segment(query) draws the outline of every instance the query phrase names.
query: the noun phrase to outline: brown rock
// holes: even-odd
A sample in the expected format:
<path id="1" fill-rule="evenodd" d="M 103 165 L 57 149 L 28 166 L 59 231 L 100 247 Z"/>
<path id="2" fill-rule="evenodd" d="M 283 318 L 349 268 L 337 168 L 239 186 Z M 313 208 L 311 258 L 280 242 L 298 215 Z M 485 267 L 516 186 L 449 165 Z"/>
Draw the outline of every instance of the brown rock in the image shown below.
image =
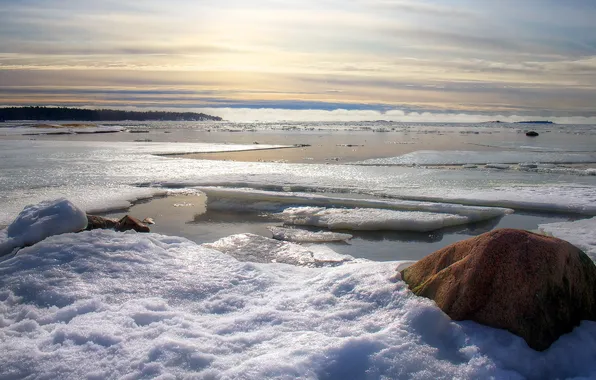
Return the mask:
<path id="1" fill-rule="evenodd" d="M 453 244 L 434 253 L 401 272 L 402 278 L 414 293 L 434 300 L 440 308 L 454 320 L 470 320 L 492 327 L 505 329 L 525 339 L 529 346 L 536 350 L 545 350 L 562 335 L 570 332 L 583 320 L 596 321 L 596 265 L 584 252 L 566 241 L 519 230 L 502 229 L 489 232 L 480 236 Z"/>
<path id="2" fill-rule="evenodd" d="M 87 215 L 88 224 L 86 230 L 103 229 L 114 229 L 118 223 L 118 219 L 103 218 L 105 217 L 91 215 Z"/>
<path id="3" fill-rule="evenodd" d="M 134 230 L 134 231 L 147 233 L 151 231 L 148 226 L 144 224 L 140 221 L 132 216 L 126 215 L 119 221 L 115 227 L 115 231 L 122 232 L 130 230 Z"/>

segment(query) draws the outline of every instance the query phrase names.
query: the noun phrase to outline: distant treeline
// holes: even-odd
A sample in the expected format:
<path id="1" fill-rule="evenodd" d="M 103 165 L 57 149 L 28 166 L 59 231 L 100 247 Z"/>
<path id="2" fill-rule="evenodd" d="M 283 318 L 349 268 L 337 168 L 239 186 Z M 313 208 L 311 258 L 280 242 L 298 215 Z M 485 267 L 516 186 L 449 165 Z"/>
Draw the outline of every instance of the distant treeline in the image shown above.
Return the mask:
<path id="1" fill-rule="evenodd" d="M 222 120 L 220 117 L 212 116 L 201 113 L 183 112 L 150 111 L 145 112 L 104 109 L 95 110 L 63 107 L 59 108 L 55 107 L 11 107 L 9 108 L 0 108 L 0 120 L 39 120 L 74 121 L 122 121 L 126 120 L 141 121 L 161 120 L 162 121 L 218 121 Z"/>

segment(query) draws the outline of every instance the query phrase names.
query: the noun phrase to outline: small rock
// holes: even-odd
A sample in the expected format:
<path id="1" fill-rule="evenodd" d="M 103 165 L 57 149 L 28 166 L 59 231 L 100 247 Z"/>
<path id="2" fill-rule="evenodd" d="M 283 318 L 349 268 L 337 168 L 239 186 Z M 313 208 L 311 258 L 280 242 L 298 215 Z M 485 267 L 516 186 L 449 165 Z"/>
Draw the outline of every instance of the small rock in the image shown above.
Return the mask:
<path id="1" fill-rule="evenodd" d="M 133 230 L 137 232 L 141 232 L 146 233 L 151 232 L 148 226 L 132 216 L 127 215 L 120 219 L 114 229 L 119 232 L 125 232 L 123 231 Z"/>
<path id="2" fill-rule="evenodd" d="M 596 265 L 584 252 L 566 241 L 521 230 L 500 229 L 454 244 L 434 253 L 401 272 L 402 278 L 416 295 L 433 299 L 442 310 L 454 320 L 470 320 L 492 327 L 505 329 L 523 338 L 531 348 L 541 351 L 548 349 L 561 335 L 569 333 L 584 320 L 596 321 Z"/>
<path id="3" fill-rule="evenodd" d="M 526 133 L 526 136 L 531 137 L 535 137 L 539 136 L 539 133 L 538 133 L 534 131 L 530 131 Z"/>
<path id="4" fill-rule="evenodd" d="M 88 221 L 86 230 L 103 229 L 114 229 L 118 223 L 117 219 L 106 218 L 104 217 L 91 215 L 87 215 L 87 219 Z"/>

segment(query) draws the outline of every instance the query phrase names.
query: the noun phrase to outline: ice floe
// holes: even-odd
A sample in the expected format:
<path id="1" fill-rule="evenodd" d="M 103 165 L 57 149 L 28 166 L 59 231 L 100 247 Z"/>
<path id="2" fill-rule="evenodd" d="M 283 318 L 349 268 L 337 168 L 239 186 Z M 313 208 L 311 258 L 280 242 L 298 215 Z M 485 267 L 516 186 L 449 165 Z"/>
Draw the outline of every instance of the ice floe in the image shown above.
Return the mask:
<path id="1" fill-rule="evenodd" d="M 443 213 L 437 213 L 414 211 L 401 211 L 363 208 L 347 209 L 311 207 L 286 208 L 283 212 L 275 214 L 287 224 L 322 227 L 334 230 L 343 230 L 374 231 L 379 230 L 412 231 L 426 232 L 448 227 L 470 223 L 470 219 L 466 216 Z"/>
<path id="2" fill-rule="evenodd" d="M 327 231 L 317 231 L 317 232 L 291 228 L 277 227 L 267 227 L 272 234 L 274 239 L 278 240 L 301 243 L 313 243 L 334 242 L 338 242 L 350 240 L 353 236 L 349 234 L 331 232 Z"/>
<path id="3" fill-rule="evenodd" d="M 596 215 L 596 187 L 570 184 L 551 185 L 546 184 L 531 186 L 498 186 L 491 188 L 444 188 L 440 192 L 434 189 L 400 190 L 401 196 L 421 201 L 438 202 L 454 202 L 464 205 L 476 205 L 502 207 L 523 210 L 564 213 L 574 213 L 586 215 Z"/>
<path id="4" fill-rule="evenodd" d="M 241 261 L 245 261 L 261 263 L 282 263 L 303 266 L 318 267 L 316 266 L 336 265 L 353 259 L 352 257 L 338 254 L 323 246 L 304 247 L 297 244 L 281 241 L 257 235 L 247 233 L 234 235 L 223 238 L 213 243 L 205 244 L 202 246 L 223 252 L 232 256 Z"/>
<path id="5" fill-rule="evenodd" d="M 388 200 L 365 198 L 356 198 L 336 197 L 318 194 L 304 193 L 264 191 L 252 189 L 232 189 L 208 187 L 197 187 L 208 196 L 207 207 L 211 209 L 233 211 L 274 212 L 280 212 L 287 208 L 295 206 L 304 206 L 332 208 L 371 209 L 379 209 L 379 213 L 375 215 L 374 211 L 362 211 L 361 216 L 368 212 L 371 218 L 391 215 L 394 219 L 401 219 L 404 223 L 411 220 L 414 225 L 416 217 L 428 220 L 434 219 L 436 223 L 440 216 L 426 215 L 430 213 L 442 214 L 444 221 L 448 219 L 457 224 L 463 224 L 486 220 L 512 213 L 514 210 L 497 207 L 485 207 L 469 206 L 458 204 L 435 202 L 408 201 L 396 199 Z M 382 210 L 391 211 L 406 211 L 419 212 L 407 214 L 390 213 L 380 214 Z"/>

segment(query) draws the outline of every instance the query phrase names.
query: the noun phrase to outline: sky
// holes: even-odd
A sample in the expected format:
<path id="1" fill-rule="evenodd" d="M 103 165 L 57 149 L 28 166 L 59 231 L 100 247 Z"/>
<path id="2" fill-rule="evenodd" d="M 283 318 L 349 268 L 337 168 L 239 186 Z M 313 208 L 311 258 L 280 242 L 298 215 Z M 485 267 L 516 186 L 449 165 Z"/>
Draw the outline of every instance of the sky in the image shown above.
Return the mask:
<path id="1" fill-rule="evenodd" d="M 231 119 L 398 119 L 477 120 L 498 117 L 511 120 L 532 117 L 596 123 L 596 0 L 255 0 L 251 1 L 151 0 L 0 0 L 0 106 L 27 105 L 71 106 L 101 108 L 202 110 Z"/>

